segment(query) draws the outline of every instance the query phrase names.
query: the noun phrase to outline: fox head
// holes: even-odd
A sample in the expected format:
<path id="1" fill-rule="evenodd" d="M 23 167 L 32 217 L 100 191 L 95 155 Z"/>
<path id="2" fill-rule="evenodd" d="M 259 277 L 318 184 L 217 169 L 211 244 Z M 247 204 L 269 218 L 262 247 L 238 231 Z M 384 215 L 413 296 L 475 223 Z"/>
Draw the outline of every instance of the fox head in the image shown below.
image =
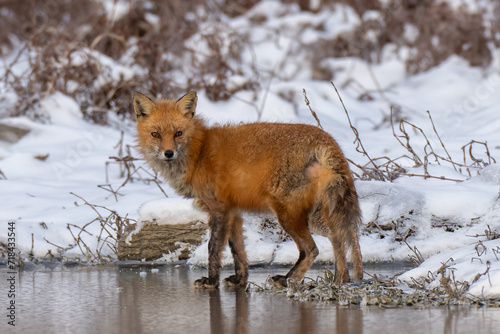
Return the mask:
<path id="1" fill-rule="evenodd" d="M 197 92 L 191 91 L 178 100 L 159 100 L 155 102 L 146 96 L 140 93 L 135 93 L 133 99 L 133 104 L 137 121 L 138 139 L 141 150 L 147 160 L 162 161 L 170 161 L 175 160 L 187 153 L 187 145 L 195 130 L 191 123 L 194 116 L 197 102 Z"/>

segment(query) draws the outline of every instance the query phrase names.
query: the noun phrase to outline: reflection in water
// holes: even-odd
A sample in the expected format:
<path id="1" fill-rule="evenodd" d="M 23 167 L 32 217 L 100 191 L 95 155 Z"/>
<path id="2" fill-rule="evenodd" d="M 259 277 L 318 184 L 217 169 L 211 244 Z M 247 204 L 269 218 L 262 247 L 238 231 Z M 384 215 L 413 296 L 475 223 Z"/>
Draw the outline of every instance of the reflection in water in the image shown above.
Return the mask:
<path id="1" fill-rule="evenodd" d="M 221 305 L 220 290 L 215 290 L 213 291 L 209 291 L 208 293 L 210 301 L 209 305 L 210 309 L 210 332 L 214 334 L 219 333 L 225 333 L 222 309 Z M 242 327 L 246 330 L 248 321 L 248 313 L 243 318 L 239 319 L 240 323 L 243 323 Z"/>
<path id="2" fill-rule="evenodd" d="M 249 332 L 249 300 L 245 291 L 241 289 L 235 292 L 236 298 L 236 314 L 235 321 L 236 319 L 235 333 L 243 333 L 245 334 Z"/>
<path id="3" fill-rule="evenodd" d="M 249 333 L 249 299 L 247 293 L 241 289 L 237 289 L 229 293 L 234 296 L 234 309 L 225 314 L 223 310 L 221 298 L 221 290 L 212 290 L 204 292 L 202 291 L 199 293 L 206 293 L 209 297 L 210 319 L 210 333 L 214 334 L 225 333 L 233 333 L 244 334 Z"/>
<path id="4" fill-rule="evenodd" d="M 389 333 L 393 332 L 420 333 L 438 332 L 443 333 L 495 333 L 500 326 L 500 309 L 452 308 L 433 308 L 417 309 L 406 307 L 395 309 L 384 309 L 373 307 L 340 306 L 334 303 L 302 302 L 288 299 L 286 295 L 269 292 L 246 292 L 242 290 L 221 289 L 212 291 L 196 291 L 191 283 L 205 273 L 185 267 L 164 266 L 157 274 L 148 269 L 105 267 L 58 268 L 22 272 L 19 276 L 16 304 L 18 308 L 17 326 L 13 329 L 0 322 L 0 333 L 178 333 L 239 333 Z M 250 273 L 250 280 L 259 283 L 265 281 L 272 268 L 254 269 Z M 7 290 L 7 280 L 0 279 L 0 294 Z M 309 272 L 309 276 L 320 275 L 321 271 Z M 4 277 L 5 270 L 0 267 L 0 277 Z M 225 270 L 222 275 L 229 275 L 231 271 Z"/>
<path id="5" fill-rule="evenodd" d="M 363 334 L 363 316 L 362 309 L 356 307 L 352 308 L 337 306 L 336 309 L 336 318 L 335 325 L 336 333 L 356 333 Z"/>

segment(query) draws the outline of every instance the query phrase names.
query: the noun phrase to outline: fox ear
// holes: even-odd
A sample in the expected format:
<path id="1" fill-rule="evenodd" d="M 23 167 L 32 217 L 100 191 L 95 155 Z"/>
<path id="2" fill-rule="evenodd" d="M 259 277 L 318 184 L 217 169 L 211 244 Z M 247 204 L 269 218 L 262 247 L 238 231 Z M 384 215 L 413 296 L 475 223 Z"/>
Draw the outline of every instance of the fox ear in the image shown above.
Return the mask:
<path id="1" fill-rule="evenodd" d="M 180 98 L 176 103 L 176 109 L 186 117 L 190 118 L 190 119 L 194 116 L 197 103 L 197 94 L 195 91 L 191 91 Z"/>
<path id="2" fill-rule="evenodd" d="M 136 92 L 133 97 L 133 105 L 135 112 L 137 121 L 140 117 L 149 116 L 155 106 L 155 103 L 149 98 L 143 94 L 141 93 Z"/>

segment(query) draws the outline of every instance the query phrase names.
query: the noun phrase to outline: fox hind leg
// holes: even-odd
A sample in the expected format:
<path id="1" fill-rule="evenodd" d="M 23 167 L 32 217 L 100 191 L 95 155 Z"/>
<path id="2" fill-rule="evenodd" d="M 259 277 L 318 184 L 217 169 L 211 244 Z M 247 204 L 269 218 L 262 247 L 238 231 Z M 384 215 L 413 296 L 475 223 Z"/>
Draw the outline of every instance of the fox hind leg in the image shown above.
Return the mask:
<path id="1" fill-rule="evenodd" d="M 231 230 L 229 238 L 229 244 L 232 254 L 234 261 L 235 270 L 235 274 L 228 277 L 224 279 L 225 285 L 229 287 L 245 287 L 247 282 L 248 276 L 248 262 L 244 246 L 243 232 L 242 227 L 243 220 L 240 215 L 232 214 L 230 218 L 232 221 L 231 226 Z"/>
<path id="2" fill-rule="evenodd" d="M 319 253 L 318 249 L 312 237 L 308 227 L 308 215 L 304 212 L 296 213 L 281 206 L 277 206 L 276 211 L 279 223 L 285 231 L 295 242 L 299 251 L 299 257 L 296 263 L 286 275 L 277 275 L 272 277 L 273 283 L 286 287 L 287 285 L 287 279 L 301 280 L 304 276 L 305 272 L 308 270 Z"/>
<path id="3" fill-rule="evenodd" d="M 330 229 L 329 238 L 333 247 L 334 258 L 335 276 L 334 282 L 337 284 L 346 283 L 350 281 L 346 257 L 346 243 L 352 236 L 347 234 L 353 230 L 350 226 L 346 226 L 340 214 L 331 214 L 326 206 L 323 209 L 323 217 L 324 221 L 329 228 Z"/>
<path id="4" fill-rule="evenodd" d="M 363 267 L 361 251 L 359 243 L 358 230 L 358 220 L 360 220 L 359 211 L 349 208 L 341 212 L 330 213 L 327 209 L 323 210 L 323 218 L 330 231 L 328 236 L 333 247 L 335 271 L 335 284 L 340 284 L 350 282 L 350 278 L 347 265 L 346 256 L 347 250 L 351 249 L 351 256 L 353 264 L 353 279 L 356 281 L 361 281 L 363 276 Z"/>
<path id="5" fill-rule="evenodd" d="M 334 253 L 335 269 L 335 284 L 346 283 L 350 281 L 348 270 L 346 263 L 346 250 L 345 243 L 343 239 L 339 237 L 338 233 L 333 232 L 330 238 L 333 248 Z"/>
<path id="6" fill-rule="evenodd" d="M 352 227 L 351 232 L 352 251 L 353 269 L 353 276 L 354 280 L 359 281 L 363 280 L 363 268 L 361 251 L 360 247 L 359 242 L 358 232 L 356 227 Z"/>
<path id="7" fill-rule="evenodd" d="M 356 281 L 361 281 L 363 277 L 363 267 L 360 247 L 359 244 L 357 230 L 355 226 L 351 226 L 348 231 L 345 231 L 346 236 L 342 231 L 336 230 L 332 230 L 330 237 L 334 252 L 335 268 L 335 284 L 348 283 L 350 279 L 346 262 L 346 245 L 351 246 L 353 265 L 353 279 Z"/>

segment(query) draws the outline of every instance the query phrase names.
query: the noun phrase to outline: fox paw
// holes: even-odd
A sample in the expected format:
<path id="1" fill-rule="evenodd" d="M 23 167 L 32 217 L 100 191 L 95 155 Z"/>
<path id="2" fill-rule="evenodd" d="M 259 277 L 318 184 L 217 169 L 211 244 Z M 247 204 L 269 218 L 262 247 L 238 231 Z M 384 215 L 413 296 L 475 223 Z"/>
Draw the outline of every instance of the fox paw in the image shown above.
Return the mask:
<path id="1" fill-rule="evenodd" d="M 276 275 L 272 277 L 271 276 L 272 283 L 274 286 L 279 287 L 287 287 L 287 276 L 283 275 Z"/>
<path id="2" fill-rule="evenodd" d="M 244 277 L 239 275 L 232 275 L 224 279 L 224 284 L 228 287 L 246 287 L 247 281 L 248 280 Z"/>
<path id="3" fill-rule="evenodd" d="M 340 272 L 336 270 L 335 273 L 334 285 L 343 285 L 341 284 L 350 282 L 350 279 L 349 274 L 347 271 L 343 271 L 343 274 L 340 274 Z"/>
<path id="4" fill-rule="evenodd" d="M 202 277 L 202 278 L 195 281 L 194 283 L 194 287 L 198 289 L 214 289 L 218 288 L 219 284 L 219 282 L 215 280 L 211 279 L 207 277 Z"/>

